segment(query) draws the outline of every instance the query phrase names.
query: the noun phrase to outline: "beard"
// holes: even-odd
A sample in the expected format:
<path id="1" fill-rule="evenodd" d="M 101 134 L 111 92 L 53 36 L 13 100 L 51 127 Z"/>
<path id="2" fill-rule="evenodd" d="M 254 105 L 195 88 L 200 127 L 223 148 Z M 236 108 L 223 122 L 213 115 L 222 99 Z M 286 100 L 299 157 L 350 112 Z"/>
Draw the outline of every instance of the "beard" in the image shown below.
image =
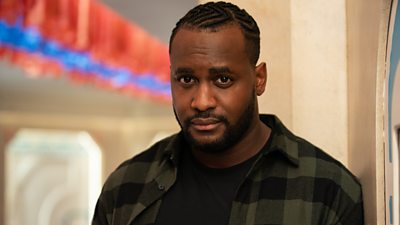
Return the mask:
<path id="1" fill-rule="evenodd" d="M 248 131 L 255 115 L 254 114 L 256 103 L 256 95 L 252 95 L 252 97 L 244 111 L 240 116 L 236 124 L 231 124 L 227 118 L 223 116 L 213 114 L 212 111 L 205 111 L 199 112 L 193 116 L 187 119 L 181 123 L 178 118 L 174 108 L 174 113 L 177 120 L 183 132 L 183 134 L 186 140 L 194 149 L 202 151 L 206 153 L 221 153 L 226 151 L 239 142 Z M 208 118 L 210 117 L 215 118 L 225 125 L 225 130 L 221 136 L 212 140 L 206 141 L 202 141 L 194 138 L 189 129 L 191 125 L 191 120 L 195 118 Z"/>

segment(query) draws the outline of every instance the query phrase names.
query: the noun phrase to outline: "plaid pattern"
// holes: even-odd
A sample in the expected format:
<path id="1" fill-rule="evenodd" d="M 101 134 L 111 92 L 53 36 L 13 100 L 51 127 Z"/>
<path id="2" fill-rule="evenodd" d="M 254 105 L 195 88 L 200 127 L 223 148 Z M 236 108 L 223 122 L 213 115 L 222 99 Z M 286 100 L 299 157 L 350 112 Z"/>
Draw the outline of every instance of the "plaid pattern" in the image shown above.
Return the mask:
<path id="1" fill-rule="evenodd" d="M 236 198 L 232 205 L 229 225 L 273 224 L 290 225 L 359 225 L 363 224 L 363 207 L 361 186 L 355 177 L 340 163 L 316 147 L 304 140 L 294 135 L 284 127 L 277 117 L 270 115 L 260 115 L 261 120 L 272 129 L 272 135 L 262 152 L 238 190 Z M 92 225 L 119 225 L 154 224 L 163 196 L 175 182 L 180 151 L 187 148 L 183 139 L 183 135 L 179 133 L 157 143 L 145 151 L 120 165 L 110 176 L 106 182 L 97 203 Z"/>

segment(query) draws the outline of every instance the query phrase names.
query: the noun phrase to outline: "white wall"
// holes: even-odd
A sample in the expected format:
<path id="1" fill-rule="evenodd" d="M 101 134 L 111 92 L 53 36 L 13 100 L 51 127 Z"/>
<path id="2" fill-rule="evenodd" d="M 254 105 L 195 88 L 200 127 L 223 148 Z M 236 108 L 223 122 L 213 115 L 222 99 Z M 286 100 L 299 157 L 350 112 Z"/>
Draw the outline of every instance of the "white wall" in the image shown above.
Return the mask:
<path id="1" fill-rule="evenodd" d="M 383 89 L 385 70 L 385 55 L 389 9 L 391 0 L 337 0 L 333 1 L 311 0 L 230 0 L 234 3 L 244 8 L 256 18 L 261 30 L 261 60 L 267 62 L 269 76 L 266 94 L 259 99 L 261 112 L 271 112 L 279 115 L 291 130 L 320 147 L 346 165 L 360 180 L 363 186 L 366 224 L 384 224 L 384 211 L 383 112 Z"/>
<path id="2" fill-rule="evenodd" d="M 292 115 L 293 131 L 320 147 L 345 164 L 347 164 L 348 137 L 347 124 L 347 76 L 346 45 L 346 33 L 345 0 L 326 1 L 316 0 L 296 0 L 291 2 L 291 43 L 292 49 L 291 53 L 292 61 Z"/>
<path id="3" fill-rule="evenodd" d="M 260 61 L 267 62 L 268 75 L 267 92 L 259 98 L 261 112 L 276 113 L 293 132 L 305 138 L 323 149 L 346 165 L 348 161 L 347 153 L 348 149 L 347 110 L 347 58 L 346 25 L 346 0 L 325 1 L 315 0 L 233 0 L 229 1 L 245 9 L 256 19 L 261 31 L 261 52 Z"/>

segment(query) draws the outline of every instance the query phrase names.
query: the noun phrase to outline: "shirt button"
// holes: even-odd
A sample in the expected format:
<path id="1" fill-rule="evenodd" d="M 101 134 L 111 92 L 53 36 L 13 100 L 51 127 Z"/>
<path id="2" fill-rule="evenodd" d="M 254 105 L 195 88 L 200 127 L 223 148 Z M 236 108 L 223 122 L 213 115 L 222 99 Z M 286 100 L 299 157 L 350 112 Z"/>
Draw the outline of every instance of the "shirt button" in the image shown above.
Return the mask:
<path id="1" fill-rule="evenodd" d="M 161 184 L 159 184 L 158 187 L 159 190 L 162 191 L 165 189 L 165 186 Z"/>

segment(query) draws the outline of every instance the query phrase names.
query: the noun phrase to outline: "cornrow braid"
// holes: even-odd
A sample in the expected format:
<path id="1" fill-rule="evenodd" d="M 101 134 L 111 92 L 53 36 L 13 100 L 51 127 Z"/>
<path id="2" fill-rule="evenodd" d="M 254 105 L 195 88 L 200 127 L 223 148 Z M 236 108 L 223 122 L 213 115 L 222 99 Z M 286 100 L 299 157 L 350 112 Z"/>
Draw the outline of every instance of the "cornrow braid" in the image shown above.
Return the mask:
<path id="1" fill-rule="evenodd" d="M 250 62 L 255 65 L 258 60 L 260 52 L 260 32 L 256 21 L 244 10 L 233 4 L 225 2 L 210 2 L 196 6 L 192 9 L 183 17 L 177 22 L 175 27 L 172 31 L 169 43 L 170 48 L 169 51 L 171 51 L 171 44 L 176 34 L 181 28 L 190 29 L 209 29 L 212 31 L 217 31 L 217 28 L 229 25 L 239 25 L 245 38 L 246 43 L 246 47 Z"/>

